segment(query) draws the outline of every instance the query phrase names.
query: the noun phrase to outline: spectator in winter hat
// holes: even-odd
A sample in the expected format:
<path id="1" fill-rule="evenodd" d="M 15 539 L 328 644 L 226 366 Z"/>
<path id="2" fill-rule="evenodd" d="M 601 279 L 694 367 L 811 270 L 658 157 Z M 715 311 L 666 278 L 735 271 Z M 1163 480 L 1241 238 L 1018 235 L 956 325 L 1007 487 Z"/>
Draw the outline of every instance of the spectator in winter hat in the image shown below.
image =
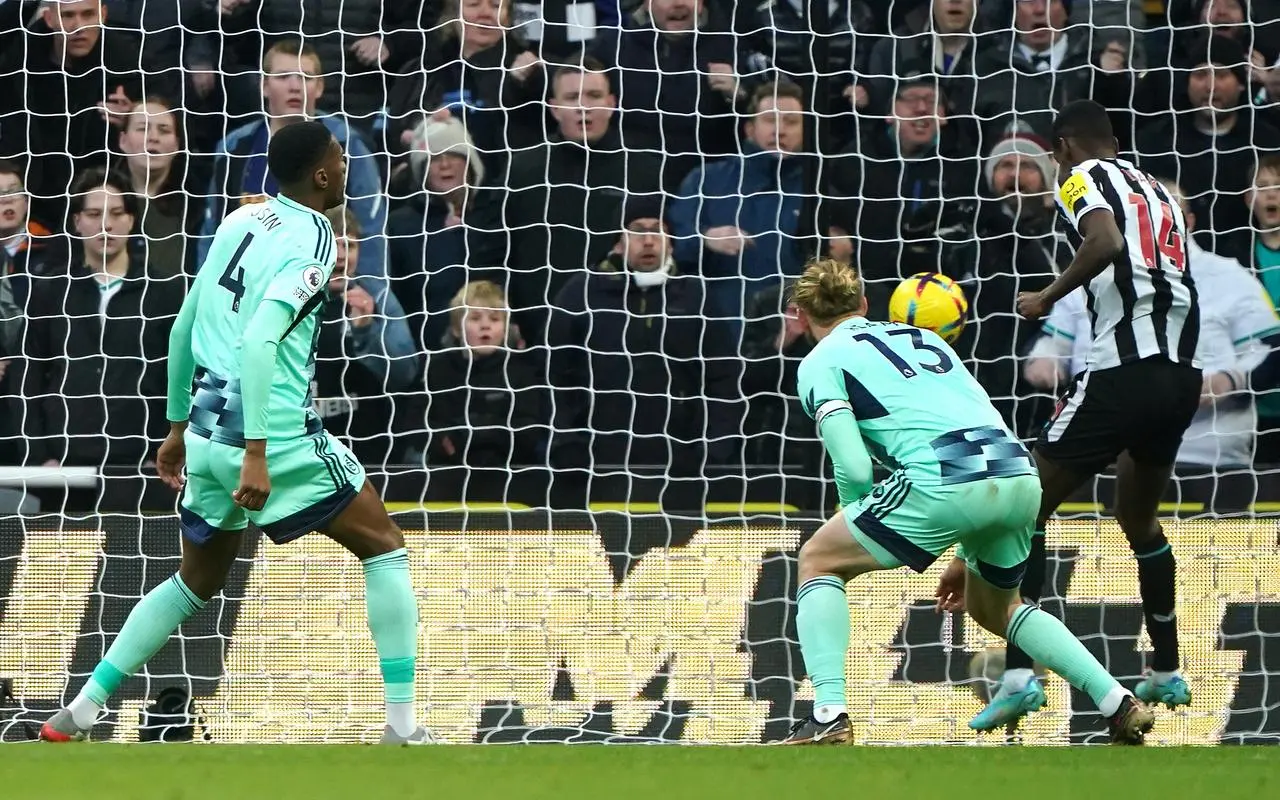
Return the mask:
<path id="1" fill-rule="evenodd" d="M 394 294 L 400 298 L 409 317 L 409 325 L 421 349 L 428 351 L 438 349 L 449 325 L 449 303 L 457 291 L 468 281 L 465 220 L 482 194 L 478 190 L 486 175 L 485 165 L 460 118 L 423 120 L 412 132 L 408 182 L 413 186 L 406 203 L 391 214 L 388 223 L 390 264 L 389 269 Z M 489 265 L 473 262 L 477 271 Z"/>
<path id="2" fill-rule="evenodd" d="M 979 251 L 970 273 L 960 278 L 970 302 L 971 317 L 980 323 L 968 326 L 955 345 L 959 353 L 972 360 L 971 369 L 1009 425 L 1020 434 L 1030 433 L 1038 414 L 1031 389 L 1020 381 L 1016 357 L 1040 331 L 1038 323 L 1023 320 L 1010 312 L 1019 291 L 1036 291 L 1050 285 L 1057 272 L 1069 263 L 1071 253 L 1066 241 L 1055 232 L 1056 213 L 1054 195 L 1058 175 L 1046 141 L 1028 133 L 1015 133 L 997 142 L 983 162 L 983 176 L 990 200 L 984 203 L 979 213 L 977 232 Z"/>

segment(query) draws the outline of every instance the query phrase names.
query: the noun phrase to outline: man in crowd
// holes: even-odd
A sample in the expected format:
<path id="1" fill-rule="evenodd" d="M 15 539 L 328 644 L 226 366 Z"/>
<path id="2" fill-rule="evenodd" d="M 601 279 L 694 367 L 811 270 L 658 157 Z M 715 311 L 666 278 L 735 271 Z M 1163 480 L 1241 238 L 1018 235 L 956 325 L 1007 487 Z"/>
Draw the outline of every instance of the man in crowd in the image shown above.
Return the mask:
<path id="1" fill-rule="evenodd" d="M 320 60 L 313 48 L 295 39 L 279 41 L 264 54 L 262 65 L 262 90 L 268 111 L 263 118 L 232 131 L 217 147 L 201 236 L 197 249 L 197 263 L 203 264 L 219 222 L 236 205 L 276 195 L 280 185 L 267 169 L 267 145 L 272 134 L 299 120 L 316 118 L 316 105 L 326 86 Z M 340 115 L 317 117 L 334 135 L 348 156 L 347 202 L 359 221 L 365 236 L 357 269 L 358 274 L 386 277 L 385 223 L 387 211 L 377 162 L 361 135 Z"/>

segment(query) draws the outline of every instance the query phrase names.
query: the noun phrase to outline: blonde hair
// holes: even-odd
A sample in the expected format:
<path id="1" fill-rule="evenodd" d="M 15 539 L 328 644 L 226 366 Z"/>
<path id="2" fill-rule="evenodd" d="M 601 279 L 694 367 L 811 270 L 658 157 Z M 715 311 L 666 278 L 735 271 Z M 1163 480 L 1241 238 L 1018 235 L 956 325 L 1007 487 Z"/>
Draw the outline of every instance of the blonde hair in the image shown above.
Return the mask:
<path id="1" fill-rule="evenodd" d="M 460 40 L 464 24 L 462 10 L 462 0 L 445 0 L 440 14 L 441 26 L 438 35 L 441 41 Z M 505 29 L 511 28 L 511 0 L 498 0 L 498 24 Z"/>
<path id="2" fill-rule="evenodd" d="M 362 238 L 362 229 L 356 214 L 345 204 L 329 210 L 324 214 L 331 224 L 336 237 L 341 237 L 345 236 L 351 239 L 358 240 Z"/>
<path id="3" fill-rule="evenodd" d="M 863 287 L 861 277 L 856 268 L 839 260 L 825 258 L 811 260 L 807 265 L 803 275 L 794 283 L 789 301 L 800 308 L 817 324 L 827 325 L 838 318 L 861 310 L 863 299 Z"/>
<path id="4" fill-rule="evenodd" d="M 460 330 L 465 313 L 471 308 L 492 308 L 506 310 L 507 302 L 503 289 L 493 282 L 485 280 L 468 282 L 455 294 L 450 303 L 451 326 L 456 330 Z"/>

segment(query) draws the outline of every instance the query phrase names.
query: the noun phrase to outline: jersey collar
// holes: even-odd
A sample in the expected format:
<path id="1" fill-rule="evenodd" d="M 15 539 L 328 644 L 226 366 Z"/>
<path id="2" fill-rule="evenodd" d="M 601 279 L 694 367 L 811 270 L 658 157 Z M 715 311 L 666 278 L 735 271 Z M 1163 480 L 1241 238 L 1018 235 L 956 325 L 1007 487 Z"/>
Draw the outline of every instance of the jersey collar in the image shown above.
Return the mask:
<path id="1" fill-rule="evenodd" d="M 281 193 L 277 193 L 274 199 L 282 205 L 286 207 L 306 214 L 311 216 L 315 216 L 324 219 L 323 215 L 297 202 L 292 200 Z"/>

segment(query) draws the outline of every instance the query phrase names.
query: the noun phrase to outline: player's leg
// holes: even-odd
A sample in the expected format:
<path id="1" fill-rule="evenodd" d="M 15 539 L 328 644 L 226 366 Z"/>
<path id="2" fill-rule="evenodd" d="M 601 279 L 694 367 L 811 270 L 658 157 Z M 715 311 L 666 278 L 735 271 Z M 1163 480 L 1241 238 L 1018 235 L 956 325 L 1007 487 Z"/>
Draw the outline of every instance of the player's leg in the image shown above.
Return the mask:
<path id="1" fill-rule="evenodd" d="M 1076 470 L 1058 465 L 1037 449 L 1032 452 L 1040 475 L 1041 498 L 1021 584 L 1021 598 L 1038 605 L 1042 595 L 1046 574 L 1045 525 L 1059 506 L 1091 476 Z M 999 687 L 987 707 L 969 722 L 972 729 L 987 731 L 1015 723 L 1019 718 L 1044 706 L 1046 698 L 1043 688 L 1033 670 L 1034 658 L 1014 643 L 1008 642 L 1006 648 L 1005 670 Z"/>
<path id="2" fill-rule="evenodd" d="M 417 599 L 410 579 L 408 556 L 401 531 L 390 518 L 373 486 L 366 482 L 357 496 L 325 529 L 325 533 L 359 558 L 363 566 L 366 585 L 366 603 L 369 627 L 375 642 L 384 683 L 387 723 L 383 739 L 385 743 L 420 743 L 434 740 L 428 730 L 417 725 L 414 705 L 418 623 Z"/>
<path id="3" fill-rule="evenodd" d="M 415 722 L 414 711 L 418 608 L 409 575 L 408 557 L 401 532 L 393 522 L 357 460 L 343 444 L 325 431 L 298 440 L 268 444 L 268 460 L 274 489 L 262 511 L 250 515 L 274 542 L 284 542 L 318 529 L 359 558 L 364 568 L 368 622 L 378 654 L 384 685 L 387 715 L 383 743 L 427 743 L 435 739 Z"/>
<path id="4" fill-rule="evenodd" d="M 1115 514 L 1137 561 L 1144 620 L 1154 648 L 1149 676 L 1136 686 L 1136 694 L 1147 703 L 1163 703 L 1170 708 L 1190 704 L 1191 690 L 1178 671 L 1180 665 L 1176 624 L 1176 562 L 1158 517 L 1158 506 L 1168 487 L 1182 438 L 1198 410 L 1202 381 L 1200 370 L 1161 361 L 1142 364 L 1147 396 L 1154 398 L 1153 406 L 1144 417 L 1145 426 L 1136 429 L 1127 449 L 1117 460 Z"/>
<path id="5" fill-rule="evenodd" d="M 247 518 L 230 500 L 230 493 L 212 475 L 205 462 L 218 456 L 198 441 L 188 448 L 188 482 L 183 494 L 179 518 L 183 538 L 180 570 L 151 590 L 133 608 L 117 636 L 83 688 L 66 709 L 59 712 L 42 727 L 41 738 L 47 741 L 65 742 L 87 738 L 88 732 L 124 679 L 137 673 L 164 645 L 175 630 L 220 591 L 240 549 Z"/>
<path id="6" fill-rule="evenodd" d="M 1121 448 L 1124 408 L 1113 389 L 1114 373 L 1109 371 L 1081 374 L 1060 402 L 1053 417 L 1043 430 L 1032 452 L 1040 476 L 1041 498 L 1021 591 L 1023 598 L 1037 604 L 1042 596 L 1046 575 L 1045 525 L 1061 504 L 1083 484 L 1111 463 Z M 1013 643 L 1007 645 L 1005 669 L 1000 686 L 987 707 L 970 721 L 970 728 L 988 730 L 1015 724 L 1020 717 L 1043 706 L 1045 693 L 1034 673 L 1032 657 Z"/>
<path id="7" fill-rule="evenodd" d="M 850 732 L 846 703 L 845 663 L 850 637 L 850 623 L 845 587 L 847 582 L 864 573 L 907 565 L 922 572 L 955 540 L 947 531 L 933 532 L 931 518 L 937 504 L 926 491 L 914 488 L 902 473 L 896 473 L 864 497 L 829 520 L 800 549 L 797 600 L 797 629 L 806 670 L 815 689 L 814 714 L 798 723 L 783 744 L 838 743 L 848 741 Z"/>
<path id="8" fill-rule="evenodd" d="M 1015 580 L 993 584 L 991 571 L 971 563 L 966 582 L 965 603 L 970 616 L 986 629 L 1005 638 L 1011 644 L 1016 644 L 1090 697 L 1107 719 L 1113 743 L 1142 744 L 1144 735 L 1153 727 L 1154 715 L 1115 680 L 1060 620 L 1031 604 L 1022 601 Z M 1025 531 L 1020 537 L 1029 540 Z"/>
<path id="9" fill-rule="evenodd" d="M 1001 636 L 1064 677 L 1072 685 L 1088 693 L 1110 721 L 1114 740 L 1141 743 L 1141 734 L 1150 729 L 1151 713 L 1136 702 L 1058 619 L 1022 600 L 1019 590 L 1033 539 L 1031 521 L 1043 506 L 1043 492 L 1036 478 L 1029 475 L 988 480 L 970 485 L 966 496 L 957 496 L 956 513 L 962 516 L 965 530 L 961 539 L 966 567 L 965 604 L 970 616 L 986 629 Z"/>

